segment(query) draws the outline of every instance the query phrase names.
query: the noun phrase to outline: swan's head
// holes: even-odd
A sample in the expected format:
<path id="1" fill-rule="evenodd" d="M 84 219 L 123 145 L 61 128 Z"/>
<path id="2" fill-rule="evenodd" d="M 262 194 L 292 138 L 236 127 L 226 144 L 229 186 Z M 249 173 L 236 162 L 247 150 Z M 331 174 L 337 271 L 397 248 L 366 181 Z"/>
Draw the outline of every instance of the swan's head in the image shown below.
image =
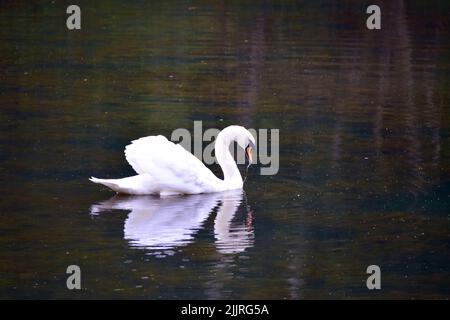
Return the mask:
<path id="1" fill-rule="evenodd" d="M 256 145 L 255 139 L 251 133 L 248 130 L 241 126 L 232 125 L 232 126 L 227 127 L 218 134 L 226 137 L 230 140 L 234 140 L 241 148 L 245 150 L 246 157 L 251 165 L 253 160 L 252 155 Z"/>
<path id="2" fill-rule="evenodd" d="M 255 140 L 253 136 L 246 130 L 248 132 L 249 136 L 248 140 L 246 141 L 245 148 L 243 147 L 245 150 L 245 154 L 249 162 L 249 164 L 250 166 L 253 162 L 253 151 L 255 148 Z"/>

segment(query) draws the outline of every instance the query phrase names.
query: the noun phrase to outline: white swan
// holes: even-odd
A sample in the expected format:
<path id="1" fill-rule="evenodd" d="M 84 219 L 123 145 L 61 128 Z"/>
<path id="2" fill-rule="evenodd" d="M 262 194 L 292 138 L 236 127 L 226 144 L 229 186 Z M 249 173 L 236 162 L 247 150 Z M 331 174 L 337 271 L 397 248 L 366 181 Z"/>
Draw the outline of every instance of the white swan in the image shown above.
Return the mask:
<path id="1" fill-rule="evenodd" d="M 234 141 L 245 150 L 250 165 L 252 161 L 252 151 L 255 145 L 255 140 L 249 131 L 242 127 L 233 125 L 222 130 L 218 135 L 215 141 L 215 155 L 224 175 L 224 180 L 217 178 L 201 161 L 178 144 L 174 144 L 161 135 L 144 137 L 133 141 L 125 149 L 126 159 L 138 175 L 120 179 L 100 179 L 93 177 L 89 178 L 91 182 L 102 184 L 119 193 L 138 195 L 157 194 L 161 195 L 182 194 L 194 194 L 218 192 L 243 188 L 243 181 L 237 166 L 229 150 L 230 144 Z"/>

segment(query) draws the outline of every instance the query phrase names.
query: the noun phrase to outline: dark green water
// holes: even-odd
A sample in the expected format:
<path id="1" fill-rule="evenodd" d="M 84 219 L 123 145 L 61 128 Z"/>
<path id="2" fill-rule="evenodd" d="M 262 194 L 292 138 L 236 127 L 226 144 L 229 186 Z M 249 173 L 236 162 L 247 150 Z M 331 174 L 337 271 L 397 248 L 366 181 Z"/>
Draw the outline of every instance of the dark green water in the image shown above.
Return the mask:
<path id="1" fill-rule="evenodd" d="M 319 299 L 348 298 L 450 298 L 450 90 L 450 10 L 447 1 L 378 1 L 382 9 L 382 31 L 370 31 L 365 28 L 365 4 L 355 1 L 338 4 L 327 1 L 304 2 L 284 1 L 274 4 L 263 2 L 160 2 L 78 1 L 82 11 L 82 31 L 67 31 L 65 9 L 71 3 L 45 0 L 38 3 L 0 3 L 0 102 L 0 298 L 127 298 Z M 130 176 L 134 173 L 122 155 L 124 146 L 137 137 L 158 134 L 169 136 L 176 127 L 192 130 L 194 120 L 201 120 L 205 129 L 237 124 L 250 128 L 280 128 L 280 170 L 275 176 L 260 176 L 258 166 L 251 166 L 244 193 L 159 199 L 154 197 L 109 199 L 114 194 L 86 180 L 92 175 L 107 178 Z M 382 290 L 369 291 L 365 286 L 367 265 L 378 264 L 382 272 Z M 82 269 L 82 291 L 71 291 L 66 288 L 66 268 L 73 263 Z M 220 175 L 218 166 L 210 167 Z"/>

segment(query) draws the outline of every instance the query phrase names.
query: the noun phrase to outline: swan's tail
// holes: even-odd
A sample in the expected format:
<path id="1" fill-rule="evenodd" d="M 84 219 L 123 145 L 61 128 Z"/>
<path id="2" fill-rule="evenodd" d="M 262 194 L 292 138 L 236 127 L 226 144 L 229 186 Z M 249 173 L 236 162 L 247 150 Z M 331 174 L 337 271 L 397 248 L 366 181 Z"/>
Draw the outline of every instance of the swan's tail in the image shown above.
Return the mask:
<path id="1" fill-rule="evenodd" d="M 116 179 L 99 179 L 92 176 L 89 180 L 95 183 L 101 184 L 109 188 L 118 193 L 136 195 L 153 194 L 157 194 L 158 192 L 157 186 L 151 176 L 147 174 L 143 174 L 124 178 Z"/>
<path id="2" fill-rule="evenodd" d="M 101 184 L 113 190 L 114 191 L 119 192 L 117 193 L 123 192 L 123 188 L 120 187 L 116 179 L 101 179 L 93 177 L 92 176 L 89 180 L 95 183 Z"/>

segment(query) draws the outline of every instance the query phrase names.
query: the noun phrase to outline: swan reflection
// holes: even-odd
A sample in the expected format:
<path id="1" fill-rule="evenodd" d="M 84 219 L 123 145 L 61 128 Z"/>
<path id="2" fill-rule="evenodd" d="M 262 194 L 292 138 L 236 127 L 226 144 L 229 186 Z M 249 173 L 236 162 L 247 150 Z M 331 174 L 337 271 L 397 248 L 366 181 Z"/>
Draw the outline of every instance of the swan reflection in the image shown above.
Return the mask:
<path id="1" fill-rule="evenodd" d="M 124 237 L 131 247 L 143 248 L 157 250 L 171 250 L 192 243 L 198 231 L 204 227 L 209 216 L 215 212 L 214 228 L 215 242 L 217 250 L 222 253 L 236 253 L 241 252 L 253 245 L 254 237 L 252 222 L 252 213 L 248 207 L 243 204 L 243 190 L 233 190 L 219 193 L 178 196 L 163 197 L 147 196 L 129 196 L 117 195 L 106 201 L 91 206 L 91 215 L 97 215 L 104 211 L 115 209 L 130 211 L 124 223 Z M 244 212 L 244 216 L 241 216 L 240 212 Z"/>

